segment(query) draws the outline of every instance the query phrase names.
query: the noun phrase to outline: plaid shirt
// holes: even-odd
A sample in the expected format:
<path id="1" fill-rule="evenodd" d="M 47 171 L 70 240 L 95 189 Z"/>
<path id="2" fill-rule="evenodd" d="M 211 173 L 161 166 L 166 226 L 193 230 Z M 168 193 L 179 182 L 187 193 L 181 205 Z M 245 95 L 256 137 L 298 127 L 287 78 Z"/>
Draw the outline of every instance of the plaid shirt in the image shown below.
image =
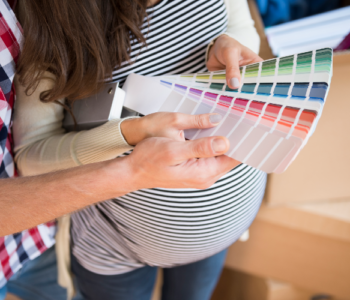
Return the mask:
<path id="1" fill-rule="evenodd" d="M 10 4 L 14 4 L 14 0 L 9 3 L 5 0 L 0 0 L 0 178 L 7 178 L 16 176 L 11 147 L 12 146 L 11 125 L 12 109 L 14 104 L 15 96 L 13 82 L 16 64 L 21 48 L 22 34 L 22 30 L 11 8 Z M 51 222 L 46 224 L 42 224 L 36 227 L 16 234 L 0 237 L 0 288 L 4 286 L 9 278 L 21 268 L 24 263 L 37 257 L 55 243 L 54 237 L 56 230 L 55 222 Z"/>

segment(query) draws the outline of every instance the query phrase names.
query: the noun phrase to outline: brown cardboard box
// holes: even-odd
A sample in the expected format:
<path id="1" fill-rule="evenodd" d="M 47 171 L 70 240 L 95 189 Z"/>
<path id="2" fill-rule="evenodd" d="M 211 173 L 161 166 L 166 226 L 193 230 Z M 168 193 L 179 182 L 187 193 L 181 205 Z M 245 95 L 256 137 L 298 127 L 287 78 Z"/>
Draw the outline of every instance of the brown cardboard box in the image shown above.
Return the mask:
<path id="1" fill-rule="evenodd" d="M 266 197 L 268 205 L 264 204 L 250 230 L 250 239 L 245 243 L 237 242 L 229 250 L 226 266 L 252 275 L 289 282 L 289 287 L 279 288 L 272 284 L 276 299 L 288 299 L 285 293 L 283 297 L 279 293 L 293 290 L 296 285 L 298 291 L 309 290 L 332 295 L 337 299 L 350 299 L 350 183 L 350 158 L 348 154 L 350 147 L 350 117 L 346 116 L 350 108 L 350 53 L 335 54 L 332 83 L 323 114 L 316 130 L 306 146 L 285 173 L 269 175 Z M 262 23 L 254 1 L 250 0 L 249 4 L 252 16 L 261 39 L 260 55 L 265 59 L 272 58 L 272 53 L 265 36 Z M 255 296 L 254 291 L 261 291 L 256 295 L 266 295 L 267 285 L 253 277 L 244 283 L 246 287 L 255 282 L 255 290 L 249 289 L 248 299 L 253 300 Z M 226 278 L 226 286 L 232 295 L 236 295 L 234 281 Z M 229 298 L 222 294 L 216 299 L 246 299 L 242 296 Z"/>
<path id="2" fill-rule="evenodd" d="M 350 119 L 347 114 L 350 109 L 350 53 L 343 54 L 335 54 L 334 59 L 334 72 L 329 93 L 322 117 L 313 136 L 310 139 L 308 143 L 284 174 L 273 174 L 269 176 L 267 188 L 266 199 L 269 204 L 276 204 L 321 201 L 332 201 L 342 199 L 350 199 L 350 184 L 348 184 L 348 178 L 350 178 L 350 156 L 347 151 L 350 147 Z M 264 32 L 264 26 L 254 0 L 248 0 L 250 11 L 261 40 L 260 56 L 265 59 L 273 58 L 273 55 Z M 344 1 L 343 6 L 350 5 Z"/>
<path id="3" fill-rule="evenodd" d="M 334 297 L 313 291 L 308 291 L 294 286 L 289 283 L 278 281 L 272 279 L 260 277 L 248 274 L 231 269 L 225 268 L 222 273 L 222 275 L 211 299 L 212 300 L 310 300 L 316 298 L 320 300 L 337 300 Z"/>
<path id="4" fill-rule="evenodd" d="M 342 202 L 292 205 L 287 207 L 270 207 L 263 205 L 250 229 L 250 239 L 245 243 L 238 242 L 230 247 L 225 266 L 258 276 L 284 281 L 306 290 L 316 291 L 336 296 L 342 299 L 350 299 L 350 201 Z"/>
<path id="5" fill-rule="evenodd" d="M 350 109 L 350 54 L 348 51 L 346 54 L 334 54 L 333 76 L 328 97 L 320 120 L 315 132 L 308 142 L 308 143 L 295 160 L 283 174 L 270 174 L 267 188 L 266 199 L 269 204 L 295 203 L 319 201 L 336 201 L 342 199 L 350 199 L 350 186 L 349 182 L 350 176 L 350 119 L 349 115 Z"/>
<path id="6" fill-rule="evenodd" d="M 23 300 L 21 299 L 16 296 L 12 294 L 7 294 L 5 300 Z"/>

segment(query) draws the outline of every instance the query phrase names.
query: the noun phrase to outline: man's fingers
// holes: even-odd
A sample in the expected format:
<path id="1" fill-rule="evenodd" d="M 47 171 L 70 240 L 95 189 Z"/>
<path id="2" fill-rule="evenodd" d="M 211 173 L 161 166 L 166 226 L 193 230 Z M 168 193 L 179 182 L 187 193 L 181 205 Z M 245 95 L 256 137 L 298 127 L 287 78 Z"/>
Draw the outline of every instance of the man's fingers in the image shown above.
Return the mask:
<path id="1" fill-rule="evenodd" d="M 178 164 L 193 158 L 205 158 L 217 156 L 222 155 L 228 151 L 229 147 L 229 142 L 227 138 L 223 137 L 208 137 L 206 138 L 200 138 L 202 139 L 188 141 L 183 144 L 173 144 L 175 149 L 171 149 L 173 150 L 175 163 Z"/>
<path id="2" fill-rule="evenodd" d="M 210 186 L 215 182 L 223 175 L 240 163 L 233 159 L 222 154 L 229 149 L 229 143 L 227 139 L 223 137 L 210 137 L 191 141 L 183 142 L 175 141 L 169 138 L 151 137 L 144 140 L 137 144 L 132 154 L 124 158 L 127 160 L 127 164 L 135 174 L 138 189 L 155 187 L 182 188 L 206 188 Z"/>
<path id="3" fill-rule="evenodd" d="M 181 130 L 190 129 L 200 129 L 211 128 L 217 125 L 221 122 L 222 118 L 222 115 L 215 113 L 208 114 L 192 115 L 177 113 L 176 118 L 176 125 L 177 129 Z"/>
<path id="4" fill-rule="evenodd" d="M 225 155 L 215 157 L 207 158 L 201 158 L 194 161 L 189 159 L 184 166 L 187 170 L 185 173 L 190 176 L 189 178 L 193 179 L 198 181 L 197 188 L 203 189 L 208 188 L 214 184 L 218 180 L 228 172 L 240 164 L 240 162 L 229 157 Z"/>

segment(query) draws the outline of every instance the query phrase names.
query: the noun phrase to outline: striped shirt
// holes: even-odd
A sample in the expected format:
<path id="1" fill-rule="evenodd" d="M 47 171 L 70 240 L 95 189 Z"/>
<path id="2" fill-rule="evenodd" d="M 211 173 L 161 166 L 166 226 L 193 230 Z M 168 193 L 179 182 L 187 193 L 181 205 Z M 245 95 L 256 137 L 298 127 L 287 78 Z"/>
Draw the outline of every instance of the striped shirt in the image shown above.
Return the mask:
<path id="1" fill-rule="evenodd" d="M 146 265 L 168 267 L 185 264 L 206 258 L 223 250 L 235 242 L 250 225 L 259 209 L 265 188 L 266 174 L 242 163 L 224 176 L 211 187 L 205 190 L 189 189 L 164 189 L 158 188 L 135 191 L 124 196 L 97 204 L 72 215 L 72 225 L 71 230 L 73 254 L 86 269 L 99 274 L 108 275 L 121 274 Z M 205 52 L 208 43 L 219 34 L 225 31 L 227 24 L 226 10 L 223 0 L 197 1 L 198 0 L 176 1 L 164 0 L 148 10 L 150 25 L 145 21 L 143 31 L 146 35 L 147 47 L 143 48 L 137 43 L 132 44 L 131 60 L 132 64 L 126 63 L 113 72 L 113 80 L 123 83 L 128 74 L 156 75 L 199 72 L 205 71 Z"/>

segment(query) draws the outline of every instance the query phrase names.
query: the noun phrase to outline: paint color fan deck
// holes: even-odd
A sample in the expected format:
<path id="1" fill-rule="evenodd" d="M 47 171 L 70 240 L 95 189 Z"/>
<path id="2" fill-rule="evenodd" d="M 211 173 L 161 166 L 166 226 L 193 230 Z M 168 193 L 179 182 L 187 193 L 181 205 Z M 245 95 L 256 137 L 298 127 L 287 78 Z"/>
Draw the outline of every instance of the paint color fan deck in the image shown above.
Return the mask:
<path id="1" fill-rule="evenodd" d="M 187 139 L 195 139 L 208 136 L 226 136 L 230 142 L 230 148 L 227 154 L 235 159 L 268 173 L 281 173 L 287 168 L 304 146 L 314 131 L 321 114 L 328 92 L 332 74 L 333 50 L 326 48 L 269 60 L 241 67 L 242 86 L 234 91 L 227 86 L 225 71 L 220 71 L 194 74 L 172 75 L 151 78 L 133 74 L 129 76 L 123 88 L 126 92 L 125 106 L 143 114 L 161 111 L 191 114 L 216 113 L 220 114 L 223 118 L 220 124 L 215 128 L 200 130 L 191 129 L 184 132 Z"/>

